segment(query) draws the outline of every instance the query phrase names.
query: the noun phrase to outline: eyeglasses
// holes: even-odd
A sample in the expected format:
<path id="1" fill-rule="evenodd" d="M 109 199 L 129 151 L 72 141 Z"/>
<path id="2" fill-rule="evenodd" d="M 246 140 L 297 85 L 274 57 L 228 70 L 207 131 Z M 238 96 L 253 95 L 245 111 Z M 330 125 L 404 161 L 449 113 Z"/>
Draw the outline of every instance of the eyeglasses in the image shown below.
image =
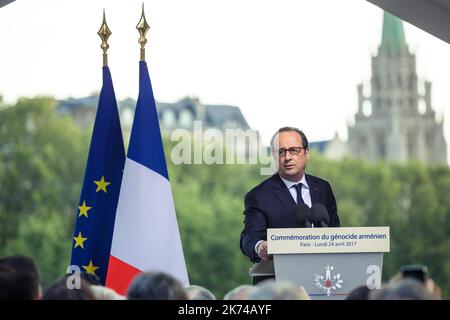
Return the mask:
<path id="1" fill-rule="evenodd" d="M 287 152 L 288 150 L 290 154 L 294 156 L 298 155 L 306 148 L 302 147 L 290 147 L 289 149 L 281 148 L 278 151 L 280 157 L 285 156 Z"/>

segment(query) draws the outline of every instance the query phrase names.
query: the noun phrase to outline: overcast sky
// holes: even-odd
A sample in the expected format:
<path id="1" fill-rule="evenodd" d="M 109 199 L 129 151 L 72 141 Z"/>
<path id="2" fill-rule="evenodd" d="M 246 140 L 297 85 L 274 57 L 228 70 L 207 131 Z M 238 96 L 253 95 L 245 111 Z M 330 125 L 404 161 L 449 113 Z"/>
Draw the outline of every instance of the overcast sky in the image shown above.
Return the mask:
<path id="1" fill-rule="evenodd" d="M 106 9 L 107 22 L 112 32 L 110 39 L 109 61 L 118 100 L 128 97 L 137 98 L 138 86 L 139 35 L 135 27 L 141 14 L 141 3 L 145 3 L 146 16 L 151 28 L 148 34 L 147 56 L 155 97 L 160 102 L 174 102 L 188 95 L 198 97 L 204 104 L 227 104 L 239 106 L 251 127 L 260 131 L 266 144 L 277 127 L 293 125 L 303 129 L 311 141 L 329 139 L 338 131 L 342 138 L 347 139 L 346 124 L 352 120 L 357 107 L 356 84 L 370 80 L 370 58 L 376 51 L 381 38 L 382 10 L 364 0 L 312 0 L 150 0 L 18 0 L 0 9 L 0 93 L 7 102 L 14 102 L 19 96 L 51 95 L 57 98 L 82 97 L 100 89 L 102 56 L 98 31 L 102 18 L 102 8 Z M 417 56 L 418 79 L 433 81 L 433 102 L 435 111 L 450 120 L 450 45 L 404 22 L 407 41 L 411 49 Z M 450 145 L 450 126 L 446 120 L 445 137 Z"/>

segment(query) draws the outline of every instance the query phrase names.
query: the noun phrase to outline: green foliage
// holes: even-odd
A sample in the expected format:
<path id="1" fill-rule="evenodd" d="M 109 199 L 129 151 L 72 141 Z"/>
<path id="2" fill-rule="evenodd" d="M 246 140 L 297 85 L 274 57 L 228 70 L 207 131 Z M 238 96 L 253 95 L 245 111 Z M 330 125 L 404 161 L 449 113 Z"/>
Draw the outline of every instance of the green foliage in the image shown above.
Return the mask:
<path id="1" fill-rule="evenodd" d="M 64 273 L 70 257 L 73 224 L 85 166 L 90 134 L 77 127 L 71 119 L 58 116 L 52 98 L 20 99 L 14 106 L 1 106 L 0 114 L 0 255 L 23 254 L 33 257 L 37 263 L 43 279 L 44 286 Z M 403 264 L 421 263 L 427 265 L 432 276 L 440 286 L 445 297 L 450 297 L 450 196 L 450 169 L 446 166 L 428 167 L 415 163 L 400 165 L 382 162 L 373 164 L 353 159 L 338 161 L 327 160 L 312 152 L 307 172 L 322 177 L 331 183 L 337 200 L 342 226 L 391 226 L 391 252 L 384 255 L 384 280 L 393 276 Z M 170 179 L 172 185 L 181 237 L 191 283 L 208 287 L 220 298 L 229 290 L 243 283 L 252 283 L 248 271 L 251 263 L 239 250 L 239 239 L 243 224 L 243 201 L 245 193 L 268 176 L 260 176 L 260 166 L 253 165 L 174 165 L 169 158 L 174 143 L 166 139 L 165 146 Z"/>
<path id="2" fill-rule="evenodd" d="M 32 257 L 36 263 L 41 277 L 42 283 L 46 286 L 63 275 L 70 262 L 70 253 L 71 235 L 73 231 L 66 216 L 57 211 L 53 212 L 43 212 L 39 209 L 31 215 L 26 216 L 19 225 L 17 237 L 9 241 L 3 251 L 3 255 L 14 255 L 18 254 Z"/>
<path id="3" fill-rule="evenodd" d="M 64 273 L 67 265 L 67 257 L 70 253 L 70 243 L 67 239 L 72 232 L 73 218 L 79 194 L 88 142 L 88 137 L 68 118 L 59 117 L 56 112 L 54 99 L 42 97 L 31 99 L 20 99 L 15 105 L 0 110 L 0 255 L 15 253 L 28 253 L 37 259 L 38 263 L 43 267 L 42 272 L 44 281 L 50 281 L 53 275 Z M 65 253 L 63 253 L 61 245 L 65 245 Z"/>
<path id="4" fill-rule="evenodd" d="M 318 156 L 311 159 L 310 172 L 323 177 L 331 182 L 337 199 L 342 226 L 390 226 L 391 236 L 391 252 L 384 255 L 383 272 L 384 279 L 387 280 L 398 272 L 400 266 L 406 264 L 423 264 L 428 266 L 432 276 L 441 287 L 444 297 L 450 297 L 450 275 L 449 271 L 450 259 L 449 242 L 450 228 L 450 200 L 447 195 L 450 185 L 450 170 L 448 166 L 428 167 L 413 162 L 403 165 L 399 165 L 382 162 L 370 165 L 363 161 L 346 159 L 339 162 L 329 161 Z"/>
<path id="5" fill-rule="evenodd" d="M 340 161 L 327 160 L 316 154 L 312 154 L 308 170 L 312 174 L 320 176 L 331 182 L 338 204 L 342 226 L 390 226 L 391 234 L 391 252 L 385 254 L 383 272 L 386 281 L 397 273 L 401 265 L 414 263 L 427 265 L 432 276 L 442 288 L 445 298 L 450 295 L 449 271 L 450 267 L 450 223 L 450 200 L 446 195 L 446 190 L 450 190 L 450 171 L 448 167 L 427 167 L 414 163 L 399 165 L 382 162 L 373 165 L 361 160 L 347 159 Z M 252 282 L 247 271 L 251 263 L 241 254 L 239 247 L 239 236 L 243 226 L 243 200 L 245 193 L 267 177 L 260 176 L 258 165 L 212 165 L 173 165 L 168 161 L 185 255 L 191 282 L 210 288 L 220 297 L 228 290 L 240 284 Z M 166 149 L 171 147 L 170 143 L 166 143 Z"/>
<path id="6" fill-rule="evenodd" d="M 242 200 L 246 192 L 251 186 L 251 182 L 255 178 L 246 177 L 246 172 L 252 172 L 244 166 L 189 166 L 177 167 L 169 166 L 178 219 L 189 275 L 191 283 L 211 288 L 218 297 L 222 297 L 228 291 L 241 284 L 252 282 L 248 275 L 249 261 L 240 251 L 239 244 L 239 239 L 243 224 L 243 209 Z"/>

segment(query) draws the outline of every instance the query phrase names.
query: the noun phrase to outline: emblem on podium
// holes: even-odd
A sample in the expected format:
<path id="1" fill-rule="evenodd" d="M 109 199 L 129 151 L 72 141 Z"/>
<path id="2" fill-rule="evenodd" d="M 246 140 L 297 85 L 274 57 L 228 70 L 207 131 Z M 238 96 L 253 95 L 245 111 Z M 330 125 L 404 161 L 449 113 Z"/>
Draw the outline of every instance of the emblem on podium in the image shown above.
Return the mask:
<path id="1" fill-rule="evenodd" d="M 325 275 L 314 274 L 314 278 L 315 286 L 320 289 L 326 292 L 327 296 L 331 296 L 331 291 L 334 290 L 338 289 L 342 287 L 343 281 L 341 278 L 340 273 L 334 274 L 333 275 L 334 267 L 334 266 L 327 265 L 325 268 Z"/>

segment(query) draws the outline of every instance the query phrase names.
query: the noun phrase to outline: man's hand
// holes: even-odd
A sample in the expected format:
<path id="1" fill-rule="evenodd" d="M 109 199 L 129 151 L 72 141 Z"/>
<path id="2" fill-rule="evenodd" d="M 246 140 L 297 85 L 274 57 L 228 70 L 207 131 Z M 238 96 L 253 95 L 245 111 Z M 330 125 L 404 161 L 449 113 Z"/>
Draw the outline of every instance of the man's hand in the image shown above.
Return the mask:
<path id="1" fill-rule="evenodd" d="M 269 255 L 267 252 L 267 241 L 263 241 L 258 245 L 257 249 L 257 253 L 259 257 L 260 257 L 262 261 L 267 261 L 272 259 L 272 255 Z"/>

